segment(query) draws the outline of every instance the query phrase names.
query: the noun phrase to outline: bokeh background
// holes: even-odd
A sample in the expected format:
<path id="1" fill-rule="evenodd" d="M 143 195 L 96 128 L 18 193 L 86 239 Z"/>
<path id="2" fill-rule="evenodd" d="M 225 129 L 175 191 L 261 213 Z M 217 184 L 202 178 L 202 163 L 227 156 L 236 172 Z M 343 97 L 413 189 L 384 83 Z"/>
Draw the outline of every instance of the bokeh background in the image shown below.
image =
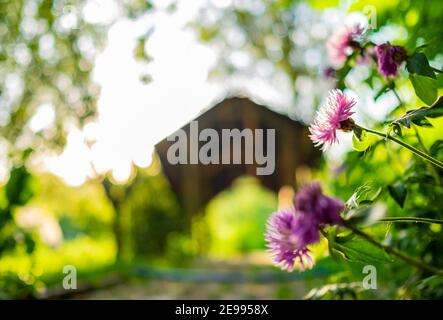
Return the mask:
<path id="1" fill-rule="evenodd" d="M 226 97 L 242 96 L 302 124 L 309 124 L 327 92 L 336 84 L 323 75 L 328 63 L 324 44 L 332 33 L 345 24 L 368 24 L 368 17 L 372 17 L 375 29 L 371 36 L 374 42 L 389 41 L 412 48 L 429 42 L 426 52 L 434 67 L 441 68 L 443 61 L 441 46 L 443 7 L 439 1 L 232 0 L 102 0 L 1 0 L 0 5 L 0 298 L 128 298 L 132 299 L 195 298 L 259 298 L 282 299 L 303 298 L 313 289 L 328 285 L 319 296 L 326 298 L 354 297 L 353 284 L 362 280 L 362 265 L 330 258 L 324 242 L 312 248 L 318 264 L 313 270 L 288 274 L 274 267 L 265 251 L 264 228 L 269 214 L 287 203 L 297 185 L 319 178 L 326 190 L 347 199 L 362 182 L 370 180 L 376 185 L 388 184 L 403 173 L 389 162 L 392 152 L 375 149 L 372 159 L 353 171 L 343 169 L 343 160 L 349 165 L 360 163 L 358 153 L 351 151 L 351 136 L 340 136 L 340 142 L 314 163 L 293 172 L 293 183 L 277 191 L 266 188 L 256 177 L 240 176 L 193 215 L 185 213 L 154 149 L 155 144 Z M 385 119 L 396 106 L 396 97 L 391 91 L 374 101 L 375 89 L 383 84 L 368 66 L 360 65 L 346 79 L 358 99 L 357 120 L 370 124 Z M 409 268 L 401 264 L 386 267 L 380 264 L 378 291 L 359 293 L 361 298 L 421 297 L 427 289 L 414 292 L 398 288 L 409 277 Z M 63 268 L 68 265 L 77 267 L 78 289 L 70 291 L 62 289 Z M 412 105 L 420 105 L 407 82 L 399 82 L 397 91 Z M 442 260 L 440 240 L 432 249 L 434 261 Z M 394 213 L 400 209 L 392 199 L 385 204 Z M 404 248 L 417 246 L 405 233 Z M 426 137 L 442 136 L 436 127 Z M 336 283 L 349 283 L 344 291 Z M 442 234 L 437 225 L 431 232 Z"/>

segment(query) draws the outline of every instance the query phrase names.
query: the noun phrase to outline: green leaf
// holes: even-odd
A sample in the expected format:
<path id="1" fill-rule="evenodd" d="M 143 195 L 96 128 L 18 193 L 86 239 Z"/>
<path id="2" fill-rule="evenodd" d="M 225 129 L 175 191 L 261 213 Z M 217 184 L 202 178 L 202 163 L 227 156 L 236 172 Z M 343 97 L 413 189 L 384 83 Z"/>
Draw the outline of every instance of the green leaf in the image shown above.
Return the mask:
<path id="1" fill-rule="evenodd" d="M 387 84 L 383 86 L 376 94 L 374 98 L 374 101 L 377 101 L 380 97 L 391 89 L 390 84 Z"/>
<path id="2" fill-rule="evenodd" d="M 425 54 L 421 52 L 417 52 L 410 56 L 407 60 L 406 68 L 410 73 L 419 75 L 432 78 L 432 79 L 436 79 L 436 76 L 432 68 L 430 67 L 429 62 Z"/>
<path id="3" fill-rule="evenodd" d="M 369 185 L 363 185 L 359 187 L 358 187 L 349 199 L 347 200 L 346 205 L 347 207 L 352 209 L 357 208 L 361 205 L 365 205 L 373 203 L 380 195 L 382 192 L 382 187 L 375 189 Z"/>
<path id="4" fill-rule="evenodd" d="M 424 43 L 426 44 L 423 44 L 415 48 L 415 52 L 417 52 L 428 47 L 429 47 L 429 43 Z"/>
<path id="5" fill-rule="evenodd" d="M 380 203 L 376 203 L 373 205 L 367 205 L 372 201 L 368 200 L 362 202 L 362 205 L 358 208 L 353 209 L 349 211 L 346 217 L 347 222 L 354 225 L 367 226 L 372 225 L 385 216 L 386 210 L 386 206 Z"/>
<path id="6" fill-rule="evenodd" d="M 407 189 L 403 182 L 400 181 L 392 185 L 388 186 L 388 191 L 392 198 L 403 208 L 405 200 L 406 200 L 407 193 Z"/>
<path id="7" fill-rule="evenodd" d="M 417 297 L 420 299 L 440 299 L 443 294 L 443 277 L 436 275 L 434 275 L 419 281 L 415 285 L 411 287 L 411 292 L 413 293 L 413 297 Z"/>
<path id="8" fill-rule="evenodd" d="M 434 142 L 430 148 L 430 154 L 433 156 L 437 156 L 438 153 L 442 150 L 443 150 L 443 140 L 438 140 Z"/>
<path id="9" fill-rule="evenodd" d="M 336 75 L 337 83 L 336 85 L 338 89 L 342 89 L 346 88 L 345 81 L 345 79 L 347 75 L 352 69 L 348 64 L 345 64 L 342 68 L 336 71 Z"/>
<path id="10" fill-rule="evenodd" d="M 27 255 L 28 254 L 30 254 L 34 252 L 36 245 L 36 243 L 32 237 L 31 234 L 27 233 L 24 233 L 24 242 Z"/>
<path id="11" fill-rule="evenodd" d="M 436 80 L 420 75 L 410 74 L 410 80 L 414 88 L 416 95 L 424 102 L 430 106 L 436 100 L 438 93 L 437 83 Z"/>
<path id="12" fill-rule="evenodd" d="M 390 126 L 389 130 L 393 129 L 391 130 L 398 136 L 402 137 L 403 135 L 401 127 L 399 123 L 391 123 Z"/>
<path id="13" fill-rule="evenodd" d="M 362 152 L 369 148 L 369 147 L 371 144 L 371 142 L 367 134 L 366 135 L 366 131 L 362 130 L 360 133 L 360 137 L 358 137 L 354 134 L 352 137 L 353 149 L 357 151 Z"/>
<path id="14" fill-rule="evenodd" d="M 342 283 L 328 284 L 323 286 L 319 288 L 314 288 L 302 299 L 307 300 L 338 300 L 353 299 L 355 300 L 360 299 L 358 293 L 363 290 L 358 282 L 351 282 L 349 283 Z"/>
<path id="15" fill-rule="evenodd" d="M 443 88 L 443 74 L 438 74 L 437 77 L 437 81 L 436 79 L 437 83 L 437 88 Z"/>
<path id="16" fill-rule="evenodd" d="M 334 242 L 336 242 L 340 244 L 344 244 L 350 241 L 356 237 L 356 235 L 354 233 L 350 232 L 350 233 L 343 235 L 341 235 L 335 236 Z"/>
<path id="17" fill-rule="evenodd" d="M 27 202 L 32 198 L 33 192 L 30 182 L 32 177 L 31 176 L 24 166 L 23 166 L 13 168 L 10 174 L 10 177 L 6 186 L 6 196 L 8 200 L 8 206 L 10 207 L 14 205 L 23 205 Z"/>
<path id="18" fill-rule="evenodd" d="M 373 245 L 367 241 L 363 239 L 359 238 L 354 238 L 347 241 L 343 244 L 336 241 L 331 245 L 332 249 L 336 251 L 335 254 L 339 253 L 341 257 L 347 260 L 352 262 L 371 263 L 381 263 L 392 262 L 392 260 L 388 254 L 383 250 Z"/>
<path id="19" fill-rule="evenodd" d="M 212 27 L 214 26 L 208 27 L 201 27 L 201 26 L 197 24 L 194 26 L 198 28 L 200 40 L 204 42 L 208 42 L 212 40 L 218 36 L 220 31 L 217 27 Z"/>
<path id="20" fill-rule="evenodd" d="M 398 119 L 392 123 L 397 123 L 402 125 L 410 129 L 411 122 L 418 126 L 427 127 L 432 127 L 432 124 L 426 118 L 437 118 L 443 116 L 443 95 L 430 107 L 423 107 L 415 109 L 409 111 Z"/>
<path id="21" fill-rule="evenodd" d="M 335 250 L 334 249 L 336 236 L 337 230 L 336 228 L 330 228 L 330 230 L 325 234 L 324 234 L 328 241 L 328 249 L 330 254 L 332 258 L 336 259 L 340 259 L 341 257 L 341 255 Z"/>
<path id="22" fill-rule="evenodd" d="M 9 221 L 13 220 L 12 213 L 11 215 L 11 210 L 5 209 L 0 208 L 0 231 Z"/>
<path id="23" fill-rule="evenodd" d="M 141 38 L 137 40 L 137 44 L 135 48 L 134 49 L 134 58 L 139 61 L 143 61 L 148 62 L 152 61 L 152 57 L 147 54 L 146 49 L 146 38 Z"/>
<path id="24" fill-rule="evenodd" d="M 337 0 L 309 0 L 309 5 L 314 8 L 317 9 L 324 9 L 332 7 L 336 7 L 339 5 L 339 1 Z"/>

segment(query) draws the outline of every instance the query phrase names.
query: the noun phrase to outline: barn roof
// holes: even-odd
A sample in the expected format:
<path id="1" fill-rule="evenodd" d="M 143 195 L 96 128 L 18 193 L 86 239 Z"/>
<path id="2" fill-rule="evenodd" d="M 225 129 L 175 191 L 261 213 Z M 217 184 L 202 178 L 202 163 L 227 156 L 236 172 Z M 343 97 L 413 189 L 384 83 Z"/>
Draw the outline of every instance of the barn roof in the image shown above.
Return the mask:
<path id="1" fill-rule="evenodd" d="M 308 137 L 308 129 L 300 123 L 273 111 L 246 98 L 235 98 L 227 98 L 193 119 L 198 121 L 198 129 L 213 128 L 221 135 L 221 129 L 275 129 L 275 170 L 273 174 L 257 176 L 264 186 L 277 192 L 283 185 L 293 185 L 295 181 L 295 169 L 300 166 L 311 166 L 316 162 L 320 155 L 318 150 L 314 148 Z M 195 213 L 204 207 L 211 198 L 224 189 L 229 187 L 232 181 L 238 177 L 245 174 L 256 175 L 257 164 L 210 164 L 206 165 L 200 164 L 170 164 L 167 158 L 167 150 L 175 141 L 169 141 L 165 138 L 155 146 L 161 162 L 163 170 L 170 183 L 173 190 L 186 212 Z M 190 122 L 181 128 L 186 133 L 189 140 L 190 133 Z M 200 142 L 201 147 L 205 142 Z"/>

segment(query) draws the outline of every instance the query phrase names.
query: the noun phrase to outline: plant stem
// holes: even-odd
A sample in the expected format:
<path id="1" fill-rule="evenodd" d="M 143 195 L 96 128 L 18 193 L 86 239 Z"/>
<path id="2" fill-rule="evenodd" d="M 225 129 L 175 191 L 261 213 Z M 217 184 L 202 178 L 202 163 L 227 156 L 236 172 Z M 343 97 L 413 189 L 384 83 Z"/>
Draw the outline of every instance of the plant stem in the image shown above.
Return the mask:
<path id="1" fill-rule="evenodd" d="M 443 74 L 443 71 L 439 69 L 435 68 L 431 66 L 431 69 L 435 72 L 442 74 Z"/>
<path id="2" fill-rule="evenodd" d="M 379 242 L 366 233 L 356 228 L 352 225 L 345 222 L 344 226 L 360 237 L 366 240 L 375 246 L 397 257 L 407 263 L 414 266 L 419 269 L 438 275 L 443 276 L 443 270 L 436 268 L 425 263 L 420 260 L 416 259 L 405 254 L 392 247 L 385 245 Z"/>
<path id="3" fill-rule="evenodd" d="M 398 144 L 408 149 L 417 155 L 433 164 L 438 167 L 442 169 L 443 169 L 443 163 L 434 158 L 427 154 L 412 146 L 390 135 L 370 129 L 360 127 L 361 129 L 373 134 L 376 135 L 380 136 L 397 143 Z"/>
<path id="4" fill-rule="evenodd" d="M 423 150 L 423 151 L 427 153 L 428 151 L 422 140 L 418 130 L 417 131 L 417 127 L 414 125 L 410 126 L 413 128 L 416 134 L 417 138 L 418 141 Z M 430 165 L 432 164 L 427 163 L 427 165 L 432 175 L 437 182 L 440 183 L 440 178 L 438 173 L 434 166 Z"/>
<path id="5" fill-rule="evenodd" d="M 400 97 L 396 89 L 395 88 L 395 83 L 394 86 L 393 85 L 392 90 L 398 101 L 401 106 L 403 105 L 402 99 Z"/>
<path id="6" fill-rule="evenodd" d="M 377 220 L 380 222 L 413 222 L 418 223 L 437 224 L 443 224 L 443 220 L 427 218 L 415 217 L 387 217 L 389 218 L 384 218 Z"/>

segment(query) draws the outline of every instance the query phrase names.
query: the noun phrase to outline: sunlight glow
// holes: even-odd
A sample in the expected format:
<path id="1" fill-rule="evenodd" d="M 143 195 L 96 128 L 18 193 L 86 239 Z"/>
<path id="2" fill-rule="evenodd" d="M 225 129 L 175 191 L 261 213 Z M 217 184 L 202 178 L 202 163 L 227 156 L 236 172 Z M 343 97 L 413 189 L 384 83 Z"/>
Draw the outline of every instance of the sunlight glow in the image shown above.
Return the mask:
<path id="1" fill-rule="evenodd" d="M 50 170 L 63 178 L 69 185 L 81 185 L 94 168 L 95 173 L 102 174 L 110 171 L 115 181 L 123 183 L 130 177 L 133 164 L 144 168 L 150 164 L 154 145 L 193 118 L 214 100 L 218 92 L 216 86 L 207 82 L 208 72 L 215 60 L 215 55 L 211 50 L 198 43 L 190 29 L 184 28 L 198 8 L 198 0 L 195 5 L 180 6 L 173 15 L 159 11 L 145 16 L 135 21 L 120 19 L 111 28 L 108 34 L 107 46 L 96 61 L 93 78 L 101 87 L 101 93 L 98 103 L 98 118 L 97 122 L 87 124 L 81 133 L 77 128 L 71 131 L 65 151 L 57 160 L 52 159 Z M 155 29 L 147 43 L 147 51 L 154 61 L 146 65 L 134 59 L 134 50 L 138 38 L 155 24 Z M 145 72 L 152 77 L 153 82 L 146 84 L 139 80 Z"/>
<path id="2" fill-rule="evenodd" d="M 84 143 L 84 136 L 82 132 L 77 129 L 72 129 L 68 136 L 66 146 L 62 154 L 55 157 L 48 157 L 45 162 L 47 167 L 50 171 L 63 178 L 66 183 L 72 186 L 79 186 L 83 184 L 88 176 L 92 176 L 93 172 L 90 162 L 90 151 Z"/>
<path id="3" fill-rule="evenodd" d="M 42 104 L 37 110 L 36 112 L 31 119 L 29 125 L 30 129 L 34 132 L 37 132 L 42 130 L 50 126 L 53 122 L 55 118 L 55 113 L 54 106 L 51 104 Z"/>

